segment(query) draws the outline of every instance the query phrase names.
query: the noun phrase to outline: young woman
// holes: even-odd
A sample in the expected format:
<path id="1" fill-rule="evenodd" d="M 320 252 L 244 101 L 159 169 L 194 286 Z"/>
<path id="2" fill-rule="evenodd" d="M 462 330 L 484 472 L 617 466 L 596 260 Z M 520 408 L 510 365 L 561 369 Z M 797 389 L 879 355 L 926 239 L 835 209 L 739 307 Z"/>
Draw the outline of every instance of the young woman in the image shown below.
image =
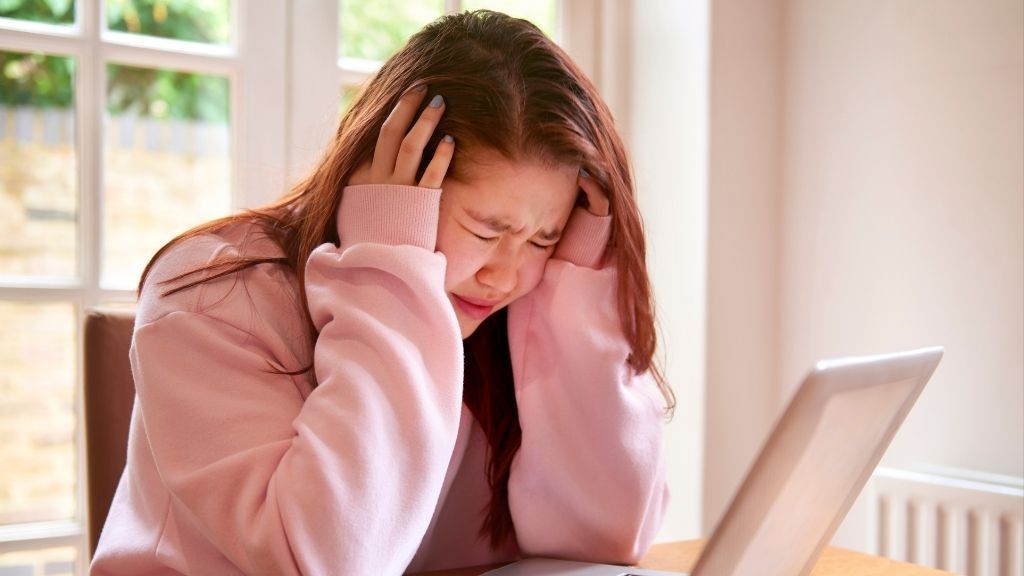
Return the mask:
<path id="1" fill-rule="evenodd" d="M 201 226 L 173 240 L 156 255 L 143 275 L 131 358 L 138 393 L 129 442 L 129 457 L 91 568 L 92 574 L 396 574 L 543 556 L 628 563 L 643 555 L 658 529 L 667 500 L 661 445 L 662 423 L 674 400 L 652 366 L 655 336 L 642 230 L 625 153 L 606 106 L 569 57 L 531 24 L 497 13 L 483 11 L 445 16 L 415 35 L 376 75 L 342 121 L 332 145 L 314 172 L 278 203 Z"/>

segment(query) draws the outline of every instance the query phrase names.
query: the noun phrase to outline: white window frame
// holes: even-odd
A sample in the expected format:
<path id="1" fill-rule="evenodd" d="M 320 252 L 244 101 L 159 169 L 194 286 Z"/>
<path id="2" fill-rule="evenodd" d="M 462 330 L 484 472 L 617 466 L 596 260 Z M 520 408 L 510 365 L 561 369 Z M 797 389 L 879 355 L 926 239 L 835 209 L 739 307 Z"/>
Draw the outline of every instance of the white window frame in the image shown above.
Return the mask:
<path id="1" fill-rule="evenodd" d="M 64 302 L 74 305 L 77 318 L 74 392 L 76 424 L 76 511 L 73 520 L 0 526 L 0 554 L 66 546 L 77 548 L 76 574 L 85 574 L 89 560 L 86 527 L 85 453 L 82 390 L 81 328 L 87 309 L 105 302 L 134 302 L 135 290 L 102 286 L 100 279 L 102 236 L 103 123 L 105 110 L 106 63 L 112 63 L 227 76 L 230 85 L 231 175 L 230 210 L 258 204 L 282 194 L 287 179 L 287 134 L 288 4 L 274 0 L 231 0 L 232 43 L 225 47 L 139 36 L 104 29 L 105 4 L 103 0 L 77 0 L 74 25 L 53 25 L 0 18 L 0 51 L 39 52 L 75 60 L 75 141 L 77 161 L 78 226 L 77 278 L 54 280 L 0 278 L 0 300 L 35 303 Z"/>

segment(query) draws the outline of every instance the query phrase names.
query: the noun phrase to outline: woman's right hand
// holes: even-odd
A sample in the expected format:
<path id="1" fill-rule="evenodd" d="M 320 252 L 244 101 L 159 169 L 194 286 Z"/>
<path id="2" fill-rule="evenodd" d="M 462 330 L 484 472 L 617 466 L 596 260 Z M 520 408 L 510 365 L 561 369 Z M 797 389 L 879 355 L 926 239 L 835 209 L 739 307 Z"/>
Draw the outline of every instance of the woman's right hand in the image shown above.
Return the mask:
<path id="1" fill-rule="evenodd" d="M 416 176 L 424 151 L 445 110 L 445 103 L 441 95 L 435 95 L 413 125 L 413 121 L 417 110 L 427 93 L 427 85 L 419 84 L 406 92 L 381 127 L 372 160 L 359 167 L 349 179 L 348 185 L 371 184 L 388 184 L 416 186 L 436 189 L 441 187 L 454 153 L 454 139 L 446 135 L 440 142 L 422 177 L 416 182 Z"/>

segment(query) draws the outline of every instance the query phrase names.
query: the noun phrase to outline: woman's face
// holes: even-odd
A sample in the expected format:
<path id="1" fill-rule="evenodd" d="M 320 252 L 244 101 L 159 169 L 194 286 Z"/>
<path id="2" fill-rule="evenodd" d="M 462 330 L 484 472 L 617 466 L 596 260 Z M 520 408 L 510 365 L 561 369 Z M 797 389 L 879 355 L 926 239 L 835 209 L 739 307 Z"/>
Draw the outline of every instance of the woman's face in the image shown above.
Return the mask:
<path id="1" fill-rule="evenodd" d="M 577 195 L 578 167 L 564 166 L 554 167 L 535 162 L 513 163 L 496 153 L 479 153 L 468 159 L 462 159 L 466 174 L 459 181 L 449 177 L 443 181 L 437 247 L 447 260 L 445 289 L 457 315 L 463 339 L 471 335 L 484 319 L 535 288 L 540 281 L 547 261 L 551 256 L 569 217 Z"/>

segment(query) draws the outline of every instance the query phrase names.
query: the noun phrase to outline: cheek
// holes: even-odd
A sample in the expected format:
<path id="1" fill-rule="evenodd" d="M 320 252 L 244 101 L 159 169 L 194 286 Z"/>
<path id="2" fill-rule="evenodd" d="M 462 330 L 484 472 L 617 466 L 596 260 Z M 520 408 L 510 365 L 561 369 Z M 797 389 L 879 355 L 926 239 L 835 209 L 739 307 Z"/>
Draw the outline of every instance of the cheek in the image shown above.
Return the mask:
<path id="1" fill-rule="evenodd" d="M 485 260 L 486 254 L 481 248 L 474 243 L 443 238 L 440 234 L 437 245 L 437 251 L 443 254 L 446 260 L 445 283 L 445 288 L 449 291 L 473 276 Z"/>
<path id="2" fill-rule="evenodd" d="M 545 256 L 531 259 L 523 264 L 519 272 L 517 288 L 513 299 L 518 298 L 530 292 L 535 289 L 542 279 L 546 264 L 549 258 Z"/>

